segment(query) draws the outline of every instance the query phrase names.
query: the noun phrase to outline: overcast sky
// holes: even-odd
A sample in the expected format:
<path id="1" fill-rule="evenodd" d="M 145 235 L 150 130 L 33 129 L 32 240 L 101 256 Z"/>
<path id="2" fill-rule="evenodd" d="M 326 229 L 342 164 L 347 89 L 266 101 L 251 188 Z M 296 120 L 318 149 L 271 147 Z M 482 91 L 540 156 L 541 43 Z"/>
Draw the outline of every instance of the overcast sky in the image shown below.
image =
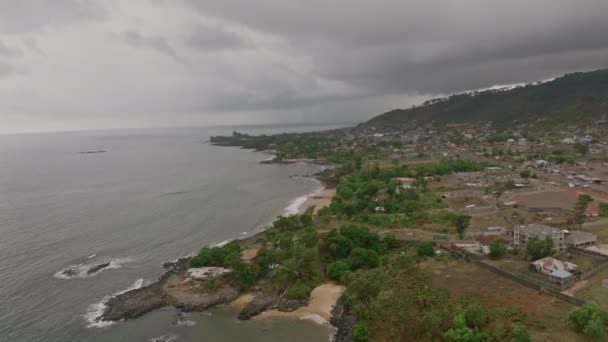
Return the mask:
<path id="1" fill-rule="evenodd" d="M 573 71 L 608 67 L 608 1 L 604 0 L 375 0 L 0 0 L 0 132 L 128 127 L 237 124 L 283 122 L 357 122 L 394 108 L 406 107 L 437 95 L 504 84 L 534 81 Z"/>

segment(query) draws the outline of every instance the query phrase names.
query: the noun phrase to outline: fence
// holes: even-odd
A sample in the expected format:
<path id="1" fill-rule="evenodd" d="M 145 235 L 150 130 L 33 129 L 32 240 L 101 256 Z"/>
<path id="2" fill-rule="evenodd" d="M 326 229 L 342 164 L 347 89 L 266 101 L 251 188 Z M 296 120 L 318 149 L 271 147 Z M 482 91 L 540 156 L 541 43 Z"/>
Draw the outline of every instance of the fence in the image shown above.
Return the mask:
<path id="1" fill-rule="evenodd" d="M 546 293 L 566 302 L 577 305 L 582 305 L 586 301 L 562 294 L 560 289 L 554 287 L 538 281 L 516 274 L 504 270 L 481 261 L 481 257 L 460 249 L 452 248 L 442 246 L 442 248 L 448 251 L 453 255 L 473 263 L 483 268 L 499 275 L 510 279 L 530 288 Z"/>

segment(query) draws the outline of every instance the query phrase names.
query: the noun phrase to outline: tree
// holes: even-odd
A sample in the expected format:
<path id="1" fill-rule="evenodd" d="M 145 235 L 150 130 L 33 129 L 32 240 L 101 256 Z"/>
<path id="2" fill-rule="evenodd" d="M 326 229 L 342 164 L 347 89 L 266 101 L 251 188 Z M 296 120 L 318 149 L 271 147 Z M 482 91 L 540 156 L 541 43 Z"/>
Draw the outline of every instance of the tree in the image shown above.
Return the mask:
<path id="1" fill-rule="evenodd" d="M 590 195 L 586 194 L 580 194 L 576 203 L 575 202 L 574 211 L 575 211 L 574 220 L 576 224 L 579 224 L 581 229 L 586 219 L 585 211 L 587 208 L 589 204 L 593 202 L 593 198 Z"/>
<path id="2" fill-rule="evenodd" d="M 604 216 L 608 216 L 608 203 L 599 203 L 599 211 L 600 215 Z"/>
<path id="3" fill-rule="evenodd" d="M 468 215 L 458 215 L 455 220 L 454 224 L 456 228 L 456 230 L 461 240 L 464 238 L 464 233 L 466 229 L 470 226 L 470 221 L 472 217 Z"/>
<path id="4" fill-rule="evenodd" d="M 339 281 L 342 280 L 343 276 L 350 270 L 350 264 L 345 260 L 339 260 L 329 265 L 327 269 L 327 274 L 329 278 L 335 280 Z"/>
<path id="5" fill-rule="evenodd" d="M 583 211 L 587 208 L 589 204 L 593 202 L 593 197 L 587 194 L 580 194 L 575 205 L 574 209 L 578 211 Z"/>
<path id="6" fill-rule="evenodd" d="M 467 326 L 474 328 L 480 328 L 488 323 L 488 317 L 486 313 L 482 307 L 479 303 L 474 303 L 467 306 L 464 311 L 465 321 Z"/>
<path id="7" fill-rule="evenodd" d="M 242 290 L 247 290 L 257 282 L 258 278 L 258 273 L 255 265 L 242 263 L 235 268 L 232 276 L 237 286 Z"/>
<path id="8" fill-rule="evenodd" d="M 432 257 L 434 254 L 434 247 L 432 243 L 427 241 L 423 241 L 418 243 L 417 248 L 417 255 L 421 257 Z"/>
<path id="9" fill-rule="evenodd" d="M 583 331 L 590 321 L 595 320 L 599 321 L 603 324 L 607 317 L 607 312 L 595 302 L 587 302 L 581 306 L 573 309 L 570 313 L 568 318 L 573 327 L 575 331 L 579 332 Z"/>
<path id="10" fill-rule="evenodd" d="M 542 240 L 537 237 L 532 237 L 534 238 L 529 239 L 526 245 L 526 253 L 534 259 L 540 259 L 552 255 L 554 252 L 554 242 L 549 236 Z"/>
<path id="11" fill-rule="evenodd" d="M 376 251 L 368 249 L 358 247 L 358 248 L 353 249 L 349 257 L 350 263 L 354 269 L 359 268 L 374 268 L 378 266 L 380 261 L 378 253 Z"/>
<path id="12" fill-rule="evenodd" d="M 531 177 L 531 172 L 528 170 L 522 170 L 519 174 L 521 175 L 519 176 L 523 178 L 527 178 Z"/>
<path id="13" fill-rule="evenodd" d="M 511 342 L 530 342 L 532 341 L 529 333 L 527 329 L 524 325 L 517 323 L 516 323 L 511 326 L 509 334 L 509 339 L 510 337 Z"/>
<path id="14" fill-rule="evenodd" d="M 499 258 L 505 255 L 507 251 L 507 247 L 506 243 L 504 239 L 500 237 L 498 237 L 491 242 L 489 247 L 490 251 L 490 256 L 495 258 Z"/>

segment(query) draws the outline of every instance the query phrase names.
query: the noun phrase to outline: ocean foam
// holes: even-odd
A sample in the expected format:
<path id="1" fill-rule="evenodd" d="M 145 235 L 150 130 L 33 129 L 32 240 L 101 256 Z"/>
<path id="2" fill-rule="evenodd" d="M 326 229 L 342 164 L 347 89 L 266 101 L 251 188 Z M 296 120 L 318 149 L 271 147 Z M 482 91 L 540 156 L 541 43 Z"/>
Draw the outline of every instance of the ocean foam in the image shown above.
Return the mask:
<path id="1" fill-rule="evenodd" d="M 151 342 L 172 342 L 177 340 L 177 335 L 171 334 L 168 334 L 157 337 L 151 338 L 148 340 Z"/>
<path id="2" fill-rule="evenodd" d="M 85 264 L 83 263 L 73 264 L 53 274 L 54 277 L 60 279 L 66 279 L 87 278 L 95 276 L 105 270 L 112 269 L 116 269 L 121 268 L 124 264 L 133 261 L 129 258 L 116 258 L 109 261 L 109 265 L 93 273 L 87 273 L 90 269 L 104 262 L 100 262 L 95 264 Z M 86 258 L 89 259 L 93 258 L 97 255 L 94 254 Z M 70 272 L 70 274 L 66 274 L 66 272 Z"/>
<path id="3" fill-rule="evenodd" d="M 296 198 L 290 202 L 288 206 L 284 208 L 284 215 L 286 216 L 295 215 L 299 213 L 301 207 L 309 198 L 317 195 L 322 192 L 325 188 L 322 185 L 321 187 L 306 195 L 301 196 Z M 321 184 L 320 181 L 319 184 Z"/>
<path id="4" fill-rule="evenodd" d="M 233 241 L 235 239 L 228 239 L 221 242 L 217 243 L 211 245 L 211 247 L 222 247 Z"/>
<path id="5" fill-rule="evenodd" d="M 335 339 L 335 335 L 337 332 L 337 328 L 333 326 L 330 322 L 321 316 L 317 314 L 306 314 L 300 317 L 301 320 L 308 320 L 320 325 L 326 326 L 329 332 L 328 340 L 329 342 L 333 342 Z"/>
<path id="6" fill-rule="evenodd" d="M 107 303 L 111 298 L 135 289 L 141 288 L 144 284 L 143 277 L 134 282 L 131 286 L 110 296 L 104 296 L 101 301 L 90 305 L 86 312 L 83 316 L 87 323 L 87 328 L 101 328 L 109 326 L 114 324 L 117 322 L 111 321 L 105 321 L 101 320 L 101 316 L 102 316 L 107 306 Z"/>

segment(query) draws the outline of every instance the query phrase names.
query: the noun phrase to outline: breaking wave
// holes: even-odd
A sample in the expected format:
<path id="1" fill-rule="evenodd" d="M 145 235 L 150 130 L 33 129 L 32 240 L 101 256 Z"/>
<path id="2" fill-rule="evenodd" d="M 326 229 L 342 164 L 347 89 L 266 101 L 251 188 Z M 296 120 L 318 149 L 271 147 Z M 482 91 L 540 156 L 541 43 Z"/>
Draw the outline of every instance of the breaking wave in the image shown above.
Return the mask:
<path id="1" fill-rule="evenodd" d="M 112 325 L 117 322 L 111 321 L 104 321 L 100 319 L 106 309 L 108 300 L 114 297 L 129 291 L 140 288 L 144 285 L 144 281 L 142 277 L 134 282 L 131 286 L 110 296 L 103 297 L 101 301 L 90 305 L 87 311 L 83 316 L 87 323 L 87 328 L 100 328 Z"/>
<path id="2" fill-rule="evenodd" d="M 85 278 L 92 277 L 105 270 L 121 268 L 123 264 L 133 261 L 129 258 L 117 258 L 115 259 L 111 259 L 107 261 L 95 263 L 79 263 L 70 265 L 61 270 L 56 272 L 53 276 L 59 279 L 66 279 Z M 87 259 L 91 259 L 95 257 L 95 254 L 87 257 Z"/>

